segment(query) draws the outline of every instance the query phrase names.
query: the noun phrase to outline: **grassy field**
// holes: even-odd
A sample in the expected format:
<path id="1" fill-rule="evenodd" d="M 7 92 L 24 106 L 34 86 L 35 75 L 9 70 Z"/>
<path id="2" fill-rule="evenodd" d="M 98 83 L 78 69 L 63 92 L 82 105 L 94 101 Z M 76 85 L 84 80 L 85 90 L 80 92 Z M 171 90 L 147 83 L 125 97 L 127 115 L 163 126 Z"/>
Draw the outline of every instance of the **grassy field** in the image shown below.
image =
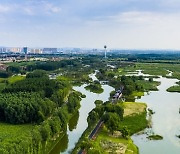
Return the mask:
<path id="1" fill-rule="evenodd" d="M 124 119 L 120 124 L 120 126 L 121 128 L 126 127 L 129 132 L 130 136 L 131 135 L 140 131 L 146 128 L 148 123 L 147 119 L 146 118 L 146 109 L 147 105 L 144 103 L 129 102 L 125 102 L 123 103 L 124 113 Z"/>
<path id="2" fill-rule="evenodd" d="M 146 109 L 147 105 L 144 103 L 130 102 L 124 102 L 123 104 L 124 112 L 124 116 L 123 114 L 124 117 L 133 115 L 138 114 L 139 114 L 143 113 Z"/>
<path id="3" fill-rule="evenodd" d="M 28 124 L 24 125 L 13 125 L 5 123 L 2 123 L 1 121 L 0 126 L 0 144 L 4 142 L 6 142 L 6 140 L 15 139 L 20 137 L 29 136 L 30 136 L 30 133 L 33 128 L 33 125 Z"/>
<path id="4" fill-rule="evenodd" d="M 124 68 L 118 68 L 118 74 L 121 75 L 126 75 L 130 73 L 137 74 L 136 69 L 137 71 L 136 67 L 132 66 L 128 66 Z"/>
<path id="5" fill-rule="evenodd" d="M 18 76 L 13 76 L 8 78 L 8 82 L 11 84 L 18 81 L 25 79 L 25 76 L 20 76 L 16 75 Z"/>
<path id="6" fill-rule="evenodd" d="M 156 87 L 160 85 L 160 82 L 154 81 L 150 82 L 145 80 L 138 80 L 137 83 L 138 85 L 142 86 L 145 91 L 156 91 L 159 89 Z"/>

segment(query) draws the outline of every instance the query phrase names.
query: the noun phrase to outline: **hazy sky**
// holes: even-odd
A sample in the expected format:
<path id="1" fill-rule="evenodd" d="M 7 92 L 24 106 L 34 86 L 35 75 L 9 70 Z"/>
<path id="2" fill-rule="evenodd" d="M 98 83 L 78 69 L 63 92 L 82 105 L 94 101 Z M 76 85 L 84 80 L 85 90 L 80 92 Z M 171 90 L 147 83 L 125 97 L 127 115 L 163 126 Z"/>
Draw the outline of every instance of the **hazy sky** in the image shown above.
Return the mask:
<path id="1" fill-rule="evenodd" d="M 0 0 L 0 46 L 18 46 L 41 47 L 81 47 L 102 48 L 105 43 L 110 48 L 125 48 L 148 49 L 180 49 L 180 0 Z"/>

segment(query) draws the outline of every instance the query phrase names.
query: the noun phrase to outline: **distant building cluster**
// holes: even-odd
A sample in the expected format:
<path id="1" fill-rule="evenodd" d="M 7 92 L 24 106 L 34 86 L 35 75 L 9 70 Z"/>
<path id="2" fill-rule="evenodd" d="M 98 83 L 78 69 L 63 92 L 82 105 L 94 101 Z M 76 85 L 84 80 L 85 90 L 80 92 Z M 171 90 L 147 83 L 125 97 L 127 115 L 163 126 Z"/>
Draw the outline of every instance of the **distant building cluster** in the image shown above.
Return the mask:
<path id="1" fill-rule="evenodd" d="M 19 54 L 72 54 L 70 55 L 77 54 L 99 54 L 104 53 L 104 49 L 100 50 L 96 49 L 76 48 L 38 48 L 22 47 L 0 47 L 0 53 L 4 53 Z"/>
<path id="2" fill-rule="evenodd" d="M 61 49 L 55 48 L 36 48 L 20 47 L 0 47 L 0 53 L 6 53 L 19 54 L 17 53 L 22 54 L 56 54 L 63 53 Z"/>

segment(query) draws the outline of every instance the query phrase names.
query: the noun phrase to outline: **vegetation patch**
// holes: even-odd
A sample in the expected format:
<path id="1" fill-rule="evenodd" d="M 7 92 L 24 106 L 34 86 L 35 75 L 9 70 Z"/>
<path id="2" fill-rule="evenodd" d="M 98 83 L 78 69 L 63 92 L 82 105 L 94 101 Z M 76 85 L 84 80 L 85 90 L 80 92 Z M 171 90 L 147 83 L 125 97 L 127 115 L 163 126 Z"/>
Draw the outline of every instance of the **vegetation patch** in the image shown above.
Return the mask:
<path id="1" fill-rule="evenodd" d="M 99 94 L 103 92 L 104 91 L 100 84 L 93 83 L 85 87 L 85 89 L 95 93 L 99 93 Z"/>
<path id="2" fill-rule="evenodd" d="M 157 85 L 158 87 L 160 84 L 160 83 L 156 81 L 151 81 L 153 82 L 144 80 L 138 80 L 137 83 L 138 85 L 143 87 L 144 91 L 158 91 Z"/>
<path id="3" fill-rule="evenodd" d="M 33 125 L 32 124 L 20 125 L 15 125 L 1 122 L 0 125 L 0 145 L 3 142 L 7 141 L 6 140 L 18 138 L 18 137 L 29 136 L 31 131 L 32 131 L 33 127 Z"/>
<path id="4" fill-rule="evenodd" d="M 149 140 L 162 140 L 164 138 L 162 136 L 158 135 L 151 135 L 147 137 Z"/>
<path id="5" fill-rule="evenodd" d="M 167 89 L 168 92 L 176 92 L 180 93 L 180 85 L 176 85 L 178 86 L 173 86 Z"/>
<path id="6" fill-rule="evenodd" d="M 136 96 L 139 97 L 144 96 L 144 92 L 142 92 L 134 91 L 132 94 L 132 96 Z"/>
<path id="7" fill-rule="evenodd" d="M 125 120 L 121 121 L 120 126 L 122 129 L 123 127 L 127 128 L 127 131 L 128 129 L 130 135 L 134 134 L 146 128 L 148 124 L 148 122 L 146 118 L 146 112 L 144 111 L 143 113 L 137 114 L 132 115 L 124 117 L 124 119 Z"/>
<path id="8" fill-rule="evenodd" d="M 25 79 L 25 76 L 21 76 L 17 75 L 15 76 L 13 76 L 8 78 L 8 81 L 11 85 L 11 83 L 14 83 L 21 80 Z"/>
<path id="9" fill-rule="evenodd" d="M 180 139 L 180 135 L 176 135 L 176 137 Z"/>
<path id="10" fill-rule="evenodd" d="M 149 114 L 151 115 L 156 113 L 152 110 L 153 109 L 148 108 Z"/>
<path id="11" fill-rule="evenodd" d="M 6 84 L 7 83 L 0 83 L 0 92 L 5 88 Z"/>
<path id="12" fill-rule="evenodd" d="M 97 139 L 95 140 L 95 144 L 98 145 L 99 145 L 99 151 L 103 151 L 103 153 L 108 154 L 108 153 L 121 154 L 138 154 L 138 148 L 134 145 L 132 140 L 130 138 L 126 139 L 124 138 L 120 135 L 115 136 L 114 134 L 113 137 L 106 128 L 107 127 L 103 127 L 103 128 L 98 135 Z"/>
<path id="13" fill-rule="evenodd" d="M 128 131 L 129 135 L 131 135 L 140 131 L 146 128 L 148 124 L 148 122 L 146 118 L 146 109 L 147 105 L 143 103 L 129 102 L 125 102 L 124 104 L 123 102 L 124 113 L 124 117 L 122 121 L 120 123 L 120 129 L 123 130 L 124 128 Z"/>

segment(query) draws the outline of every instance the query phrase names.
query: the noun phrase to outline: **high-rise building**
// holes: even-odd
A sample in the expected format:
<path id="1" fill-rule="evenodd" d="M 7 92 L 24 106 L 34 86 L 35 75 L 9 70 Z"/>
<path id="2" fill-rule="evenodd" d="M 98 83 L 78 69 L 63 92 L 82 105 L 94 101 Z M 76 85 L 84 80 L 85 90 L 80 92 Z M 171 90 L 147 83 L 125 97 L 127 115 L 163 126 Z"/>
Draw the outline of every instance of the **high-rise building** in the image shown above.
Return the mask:
<path id="1" fill-rule="evenodd" d="M 1 53 L 3 53 L 7 52 L 7 48 L 3 47 L 1 47 L 0 50 Z"/>
<path id="2" fill-rule="evenodd" d="M 28 52 L 28 48 L 27 47 L 23 47 L 23 51 L 26 55 Z"/>
<path id="3" fill-rule="evenodd" d="M 28 48 L 27 47 L 23 47 L 23 51 L 25 54 L 25 60 L 27 60 L 27 58 Z"/>

